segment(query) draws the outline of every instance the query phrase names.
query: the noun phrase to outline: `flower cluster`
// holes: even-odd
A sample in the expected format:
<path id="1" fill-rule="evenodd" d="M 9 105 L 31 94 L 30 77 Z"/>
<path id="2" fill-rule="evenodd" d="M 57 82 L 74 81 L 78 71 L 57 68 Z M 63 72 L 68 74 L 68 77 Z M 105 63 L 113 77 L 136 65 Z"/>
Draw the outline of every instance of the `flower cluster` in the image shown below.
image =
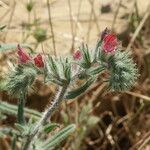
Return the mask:
<path id="1" fill-rule="evenodd" d="M 101 48 L 104 53 L 111 53 L 115 52 L 119 44 L 118 40 L 116 35 L 110 32 L 111 31 L 106 28 L 102 33 L 101 36 Z M 82 55 L 81 51 L 78 50 L 74 52 L 73 57 L 74 60 L 81 60 L 82 56 Z"/>
<path id="2" fill-rule="evenodd" d="M 121 51 L 120 41 L 118 40 L 116 35 L 106 28 L 102 33 L 99 41 L 98 41 L 96 49 L 92 51 L 93 50 L 88 50 L 88 46 L 84 46 L 79 50 L 75 51 L 73 55 L 73 58 L 80 67 L 85 69 L 89 76 L 90 75 L 95 75 L 103 70 L 107 70 L 109 73 L 108 77 L 106 80 L 108 81 L 109 89 L 111 89 L 111 91 L 123 91 L 128 89 L 133 85 L 134 85 L 136 78 L 137 80 L 138 75 L 137 71 L 136 66 L 132 60 L 130 52 L 126 51 Z M 94 65 L 100 67 L 94 68 Z M 91 57 L 95 56 L 94 57 L 94 58 Z"/>
<path id="3" fill-rule="evenodd" d="M 43 59 L 42 55 L 38 54 L 34 57 L 30 56 L 25 50 L 18 45 L 17 51 L 18 49 L 19 60 L 21 64 L 26 64 L 30 62 L 34 64 L 36 67 L 41 68 L 45 67 L 46 71 L 44 75 L 45 81 L 49 81 L 61 86 L 62 86 L 66 83 L 70 84 L 74 81 L 75 77 L 82 80 L 86 79 L 87 83 L 84 83 L 87 85 L 83 85 L 83 88 L 87 87 L 95 80 L 96 76 L 102 74 L 100 73 L 104 71 L 108 72 L 108 75 L 106 80 L 108 81 L 109 88 L 113 91 L 121 91 L 125 90 L 129 88 L 134 84 L 136 79 L 137 79 L 137 71 L 136 66 L 132 60 L 130 56 L 132 55 L 126 51 L 124 52 L 120 50 L 121 46 L 118 44 L 120 43 L 116 35 L 106 28 L 102 33 L 101 36 L 98 41 L 97 44 L 96 48 L 93 50 L 89 50 L 88 46 L 83 44 L 80 48 L 73 53 L 72 57 L 74 61 L 70 61 L 70 59 L 66 58 L 60 58 L 50 57 L 52 56 L 45 57 L 45 62 Z M 83 91 L 85 90 L 81 89 L 80 89 L 76 91 Z M 72 95 L 78 95 L 80 94 L 77 92 L 78 94 L 69 94 Z M 71 96 L 67 97 L 71 98 Z"/>
<path id="4" fill-rule="evenodd" d="M 29 62 L 34 62 L 35 66 L 37 66 L 39 68 L 43 68 L 44 66 L 44 64 L 43 59 L 41 54 L 36 55 L 33 59 L 23 48 L 22 49 L 18 43 L 18 45 L 17 47 L 19 59 L 20 63 L 25 64 Z"/>

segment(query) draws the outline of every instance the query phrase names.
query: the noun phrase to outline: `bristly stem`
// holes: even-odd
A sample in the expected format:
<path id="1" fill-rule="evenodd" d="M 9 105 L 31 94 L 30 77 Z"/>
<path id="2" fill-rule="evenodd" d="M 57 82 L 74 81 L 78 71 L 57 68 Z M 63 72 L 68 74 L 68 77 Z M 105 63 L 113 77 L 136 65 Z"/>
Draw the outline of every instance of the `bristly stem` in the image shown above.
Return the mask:
<path id="1" fill-rule="evenodd" d="M 60 87 L 58 93 L 57 93 L 55 98 L 51 106 L 46 109 L 45 112 L 44 112 L 42 117 L 38 123 L 33 130 L 33 131 L 27 138 L 22 149 L 23 150 L 28 150 L 28 147 L 29 149 L 31 143 L 35 137 L 36 135 L 37 137 L 42 127 L 46 122 L 47 120 L 51 118 L 52 114 L 58 107 L 61 103 L 66 92 L 69 85 L 70 84 L 66 84 L 62 87 Z"/>
<path id="2" fill-rule="evenodd" d="M 18 114 L 17 112 L 18 117 L 17 120 L 18 118 L 18 123 L 21 124 L 25 124 L 25 119 L 24 115 L 25 117 L 24 113 L 24 109 L 26 96 L 26 92 L 22 92 L 22 93 L 19 100 L 18 107 Z"/>

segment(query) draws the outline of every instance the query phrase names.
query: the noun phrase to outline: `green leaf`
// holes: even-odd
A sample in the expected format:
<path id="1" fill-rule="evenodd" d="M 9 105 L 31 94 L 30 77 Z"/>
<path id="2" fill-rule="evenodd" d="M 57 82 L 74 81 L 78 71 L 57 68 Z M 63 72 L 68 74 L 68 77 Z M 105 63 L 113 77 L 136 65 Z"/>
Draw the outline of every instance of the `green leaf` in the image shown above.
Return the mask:
<path id="1" fill-rule="evenodd" d="M 11 145 L 11 148 L 12 150 L 16 150 L 16 147 L 17 137 L 14 133 L 13 136 Z"/>
<path id="2" fill-rule="evenodd" d="M 100 67 L 92 68 L 93 69 L 88 69 L 86 73 L 90 75 L 94 75 L 98 74 L 104 70 L 105 70 L 105 68 L 101 66 Z"/>
<path id="3" fill-rule="evenodd" d="M 51 124 L 48 124 L 44 126 L 44 131 L 47 133 L 51 132 L 53 130 L 57 127 L 59 127 L 59 124 L 53 123 L 49 123 Z"/>
<path id="4" fill-rule="evenodd" d="M 88 68 L 90 68 L 91 64 L 91 60 L 88 48 L 87 44 L 86 47 L 83 43 L 81 48 L 80 46 L 80 50 L 82 54 L 82 59 L 79 63 L 80 66 L 87 69 Z"/>
<path id="5" fill-rule="evenodd" d="M 63 140 L 67 137 L 70 136 L 68 135 L 75 131 L 75 126 L 76 125 L 72 124 L 70 125 L 69 125 L 63 129 L 61 130 L 53 136 L 45 141 L 42 146 L 41 149 L 48 150 L 53 149 Z"/>
<path id="6" fill-rule="evenodd" d="M 0 44 L 0 52 L 5 52 L 7 50 L 16 50 L 17 48 L 17 44 Z M 24 48 L 28 48 L 32 51 L 31 47 L 27 44 L 20 44 L 20 46 Z"/>
<path id="7" fill-rule="evenodd" d="M 18 108 L 17 105 L 10 104 L 6 102 L 0 101 L 0 111 L 2 111 L 4 113 L 17 116 L 17 112 Z M 25 117 L 31 118 L 31 117 L 36 120 L 40 119 L 41 117 L 41 113 L 38 112 L 32 109 L 25 108 Z"/>
<path id="8" fill-rule="evenodd" d="M 33 130 L 35 126 L 35 123 L 31 123 L 30 120 L 28 123 L 23 125 L 24 124 L 21 124 L 15 123 L 16 128 L 17 128 L 20 133 L 22 137 L 24 137 L 32 133 Z"/>
<path id="9" fill-rule="evenodd" d="M 57 65 L 55 61 L 52 57 L 48 55 L 49 61 L 49 63 L 51 70 L 56 77 L 58 74 L 58 70 Z"/>
<path id="10" fill-rule="evenodd" d="M 78 88 L 72 91 L 69 91 L 65 97 L 65 99 L 72 99 L 78 96 L 87 90 L 92 83 L 94 82 L 95 78 L 91 78 L 87 80 L 85 84 L 84 84 Z"/>

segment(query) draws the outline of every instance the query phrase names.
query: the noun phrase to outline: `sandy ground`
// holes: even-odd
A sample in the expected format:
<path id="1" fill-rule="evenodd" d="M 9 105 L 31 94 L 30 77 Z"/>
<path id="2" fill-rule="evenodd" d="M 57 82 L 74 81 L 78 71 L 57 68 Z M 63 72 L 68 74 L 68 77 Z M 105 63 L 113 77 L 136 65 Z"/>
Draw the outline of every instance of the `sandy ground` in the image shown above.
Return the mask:
<path id="1" fill-rule="evenodd" d="M 95 1 L 87 0 L 70 0 L 71 4 L 71 14 L 73 30 L 74 32 L 76 31 L 74 47 L 75 49 L 78 48 L 82 41 L 89 43 L 91 45 L 95 44 L 97 38 L 102 30 L 106 27 L 111 28 L 115 13 L 119 4 L 119 0 L 93 0 Z M 70 51 L 72 43 L 72 32 L 69 11 L 69 7 L 68 0 L 51 0 L 51 11 L 53 27 L 55 38 L 56 44 L 57 54 L 66 55 Z M 0 2 L 1 5 L 0 10 L 0 15 L 1 25 L 10 24 L 7 31 L 7 29 L 0 35 L 1 37 L 5 36 L 6 31 L 7 35 L 5 42 L 8 43 L 12 43 L 16 42 L 18 43 L 22 43 L 22 33 L 28 31 L 22 30 L 21 23 L 28 23 L 28 14 L 25 5 L 27 2 L 27 0 L 16 0 L 16 4 L 14 12 L 11 23 L 9 24 L 9 20 L 12 13 L 14 2 L 13 0 L 4 0 Z M 48 12 L 46 2 L 46 0 L 40 1 L 36 1 L 35 0 L 36 4 L 32 13 L 31 11 L 31 23 L 35 17 L 40 20 L 40 26 L 47 30 L 48 36 L 51 36 L 51 32 L 48 19 Z M 115 29 L 117 33 L 125 31 L 128 25 L 128 21 L 120 18 L 128 12 L 132 12 L 134 0 L 124 0 L 120 8 L 115 25 Z M 43 43 L 45 51 L 53 53 L 53 49 L 52 40 L 50 39 Z M 110 4 L 112 10 L 108 13 L 101 13 L 101 7 L 106 5 Z M 142 6 L 146 8 L 149 0 L 144 0 L 143 4 L 141 0 L 138 0 L 138 5 Z M 35 41 L 33 38 L 30 38 L 25 42 L 29 44 Z M 140 14 L 144 13 L 144 9 L 139 8 Z M 90 1 L 93 2 L 93 10 L 91 7 Z M 37 51 L 41 51 L 41 46 L 39 46 Z M 94 12 L 91 19 L 92 10 Z M 80 6 L 80 11 L 78 10 Z"/>

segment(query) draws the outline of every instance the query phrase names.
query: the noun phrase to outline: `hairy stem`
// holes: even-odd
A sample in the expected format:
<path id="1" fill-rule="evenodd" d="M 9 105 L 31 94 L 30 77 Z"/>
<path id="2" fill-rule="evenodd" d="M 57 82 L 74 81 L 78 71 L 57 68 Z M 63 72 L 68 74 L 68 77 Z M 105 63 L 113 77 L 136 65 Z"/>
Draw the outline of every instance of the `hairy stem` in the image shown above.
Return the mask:
<path id="1" fill-rule="evenodd" d="M 25 116 L 24 118 L 25 114 L 24 116 L 24 110 L 25 102 L 26 92 L 25 92 L 21 94 L 18 105 L 18 114 L 17 112 L 18 117 L 17 117 L 19 125 L 20 124 L 25 124 Z"/>
<path id="2" fill-rule="evenodd" d="M 28 150 L 29 147 L 34 138 L 34 137 L 38 135 L 42 126 L 46 123 L 47 120 L 51 118 L 52 114 L 58 107 L 62 101 L 65 94 L 67 90 L 68 86 L 68 84 L 65 85 L 59 89 L 58 93 L 57 93 L 55 98 L 51 106 L 47 109 L 45 111 L 43 114 L 42 118 L 40 120 L 33 130 L 33 131 L 27 138 L 24 145 L 22 150 Z"/>

